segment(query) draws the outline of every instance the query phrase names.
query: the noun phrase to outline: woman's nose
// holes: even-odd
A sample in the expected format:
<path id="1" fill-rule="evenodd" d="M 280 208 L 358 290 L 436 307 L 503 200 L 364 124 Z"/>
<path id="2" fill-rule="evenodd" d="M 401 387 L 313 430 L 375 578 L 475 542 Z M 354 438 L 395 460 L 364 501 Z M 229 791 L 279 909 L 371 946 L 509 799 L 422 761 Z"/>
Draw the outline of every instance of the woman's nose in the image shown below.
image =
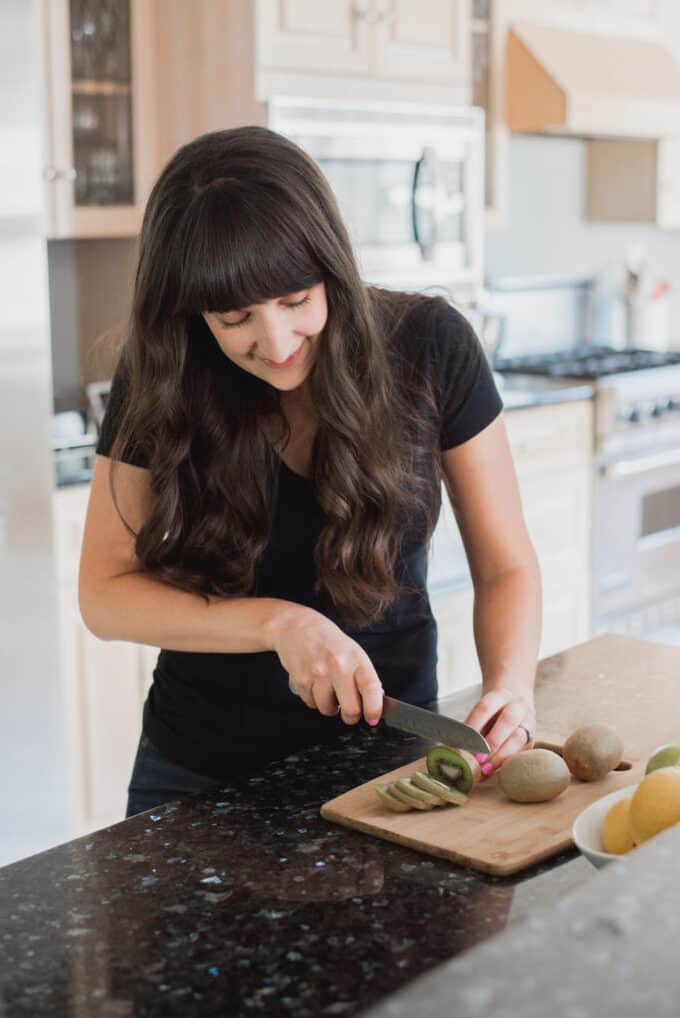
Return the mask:
<path id="1" fill-rule="evenodd" d="M 277 363 L 281 363 L 288 359 L 298 349 L 300 337 L 295 336 L 289 324 L 281 316 L 275 313 L 267 315 L 263 320 L 261 334 L 257 344 L 257 353 L 260 357 Z"/>

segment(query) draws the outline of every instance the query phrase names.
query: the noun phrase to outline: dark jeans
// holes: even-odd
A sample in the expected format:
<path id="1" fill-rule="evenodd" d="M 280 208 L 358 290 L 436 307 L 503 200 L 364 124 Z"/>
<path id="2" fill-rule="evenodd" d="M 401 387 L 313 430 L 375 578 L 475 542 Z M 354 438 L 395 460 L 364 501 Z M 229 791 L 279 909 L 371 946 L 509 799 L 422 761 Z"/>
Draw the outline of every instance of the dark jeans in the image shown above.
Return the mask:
<path id="1" fill-rule="evenodd" d="M 174 764 L 158 751 L 146 736 L 142 735 L 138 746 L 128 791 L 128 799 L 126 817 L 157 807 L 163 803 L 220 787 L 220 783 L 215 779 Z"/>

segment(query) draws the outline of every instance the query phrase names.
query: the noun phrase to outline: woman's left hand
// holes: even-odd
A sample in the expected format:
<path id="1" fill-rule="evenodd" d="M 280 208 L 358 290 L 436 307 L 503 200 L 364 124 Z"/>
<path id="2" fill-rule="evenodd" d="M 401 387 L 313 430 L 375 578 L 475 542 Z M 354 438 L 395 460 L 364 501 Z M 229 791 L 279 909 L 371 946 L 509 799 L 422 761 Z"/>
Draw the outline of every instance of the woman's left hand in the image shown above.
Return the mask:
<path id="1" fill-rule="evenodd" d="M 504 687 L 498 687 L 484 693 L 478 702 L 465 719 L 465 723 L 470 725 L 484 735 L 489 745 L 490 753 L 488 760 L 481 762 L 483 779 L 488 777 L 499 768 L 505 760 L 523 750 L 533 747 L 536 725 L 536 716 L 533 696 L 531 692 L 522 694 Z"/>

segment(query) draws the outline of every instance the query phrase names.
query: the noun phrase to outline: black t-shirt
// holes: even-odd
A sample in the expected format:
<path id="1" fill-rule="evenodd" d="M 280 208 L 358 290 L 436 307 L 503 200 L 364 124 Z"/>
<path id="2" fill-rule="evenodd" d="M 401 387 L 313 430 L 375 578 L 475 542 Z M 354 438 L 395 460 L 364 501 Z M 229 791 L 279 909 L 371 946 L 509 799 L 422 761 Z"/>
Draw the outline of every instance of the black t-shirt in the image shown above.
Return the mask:
<path id="1" fill-rule="evenodd" d="M 288 677 L 275 652 L 245 654 L 181 652 L 161 649 L 144 710 L 143 731 L 162 753 L 177 764 L 219 778 L 244 773 L 310 744 L 334 738 L 345 727 L 339 717 L 328 718 L 307 707 L 288 687 Z M 387 694 L 420 705 L 436 698 L 437 630 L 426 589 L 427 549 L 422 541 L 406 541 L 396 568 L 396 577 L 417 591 L 397 597 L 381 622 L 356 629 L 339 620 L 329 599 L 314 592 L 313 552 L 324 522 L 312 482 L 294 472 L 281 459 L 272 533 L 257 570 L 257 596 L 279 598 L 303 604 L 322 612 L 362 646 L 371 659 Z M 425 369 L 436 373 L 440 398 L 440 448 L 444 450 L 464 443 L 485 428 L 501 411 L 502 403 L 480 343 L 465 317 L 450 306 L 433 314 L 411 314 L 395 338 L 406 357 L 423 354 Z M 118 364 L 96 451 L 109 456 L 125 391 L 124 372 Z M 138 452 L 122 457 L 129 463 L 146 466 Z"/>

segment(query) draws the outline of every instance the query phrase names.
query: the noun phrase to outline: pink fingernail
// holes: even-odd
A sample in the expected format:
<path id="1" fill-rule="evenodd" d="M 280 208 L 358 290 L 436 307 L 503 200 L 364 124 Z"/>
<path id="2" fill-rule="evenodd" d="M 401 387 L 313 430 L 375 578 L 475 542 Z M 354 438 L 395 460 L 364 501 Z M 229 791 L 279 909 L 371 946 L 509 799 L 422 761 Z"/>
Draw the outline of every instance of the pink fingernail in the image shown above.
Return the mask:
<path id="1" fill-rule="evenodd" d="M 489 755 L 488 753 L 476 753 L 478 754 L 474 754 L 477 761 L 481 763 L 488 759 Z"/>
<path id="2" fill-rule="evenodd" d="M 481 770 L 484 775 L 488 775 L 492 772 L 493 768 L 492 764 L 488 763 L 481 767 Z"/>
<path id="3" fill-rule="evenodd" d="M 369 720 L 368 724 L 373 727 L 374 726 L 378 725 L 380 719 L 375 719 L 373 720 Z"/>

